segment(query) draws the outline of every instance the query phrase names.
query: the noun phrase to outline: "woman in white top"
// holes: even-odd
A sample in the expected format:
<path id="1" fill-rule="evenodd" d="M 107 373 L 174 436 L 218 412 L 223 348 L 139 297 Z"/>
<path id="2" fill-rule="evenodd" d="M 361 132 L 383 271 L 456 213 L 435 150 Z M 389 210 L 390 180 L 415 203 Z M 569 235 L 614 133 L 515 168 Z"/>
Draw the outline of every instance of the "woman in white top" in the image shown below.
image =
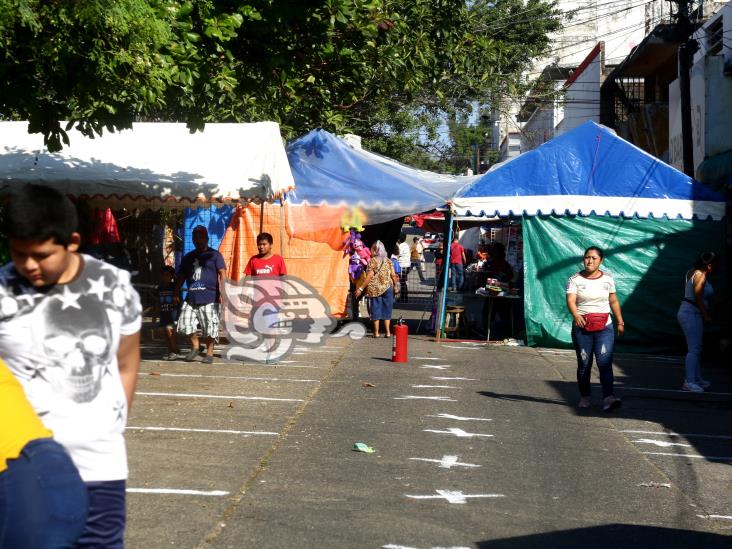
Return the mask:
<path id="1" fill-rule="evenodd" d="M 577 378 L 580 395 L 579 408 L 589 408 L 591 391 L 590 378 L 594 356 L 599 370 L 603 396 L 603 411 L 611 411 L 619 407 L 622 401 L 614 396 L 612 363 L 614 346 L 614 334 L 610 311 L 616 319 L 618 336 L 624 334 L 624 324 L 613 277 L 608 273 L 600 270 L 604 255 L 601 249 L 593 246 L 586 249 L 583 258 L 584 269 L 569 278 L 566 290 L 566 301 L 568 309 L 573 318 L 572 339 L 578 362 Z"/>
<path id="2" fill-rule="evenodd" d="M 709 310 L 710 302 L 713 295 L 713 289 L 707 278 L 715 269 L 717 262 L 717 255 L 713 252 L 705 252 L 698 257 L 693 268 L 686 272 L 685 279 L 685 294 L 676 317 L 685 335 L 687 346 L 687 354 L 685 360 L 685 380 L 681 390 L 695 392 L 702 392 L 711 384 L 700 376 L 701 355 L 703 339 L 704 324 L 711 321 Z"/>

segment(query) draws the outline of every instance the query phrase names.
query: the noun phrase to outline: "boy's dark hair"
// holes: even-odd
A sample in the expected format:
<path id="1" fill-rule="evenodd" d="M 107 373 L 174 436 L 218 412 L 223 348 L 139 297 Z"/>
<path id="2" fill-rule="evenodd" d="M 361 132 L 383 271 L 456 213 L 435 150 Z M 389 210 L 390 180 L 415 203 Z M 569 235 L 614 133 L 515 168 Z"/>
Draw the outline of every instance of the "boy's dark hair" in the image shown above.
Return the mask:
<path id="1" fill-rule="evenodd" d="M 30 184 L 24 186 L 12 196 L 4 216 L 2 229 L 7 238 L 43 242 L 51 238 L 58 244 L 67 247 L 71 242 L 71 234 L 78 231 L 78 215 L 75 207 L 68 197 L 56 189 L 39 185 Z"/>
<path id="2" fill-rule="evenodd" d="M 267 241 L 271 246 L 273 243 L 273 238 L 271 234 L 266 232 L 261 232 L 257 237 L 256 241 L 258 242 L 262 240 L 263 240 Z"/>
<path id="3" fill-rule="evenodd" d="M 161 267 L 160 272 L 163 273 L 167 273 L 174 277 L 176 276 L 176 271 L 174 267 L 167 265 L 165 265 Z"/>

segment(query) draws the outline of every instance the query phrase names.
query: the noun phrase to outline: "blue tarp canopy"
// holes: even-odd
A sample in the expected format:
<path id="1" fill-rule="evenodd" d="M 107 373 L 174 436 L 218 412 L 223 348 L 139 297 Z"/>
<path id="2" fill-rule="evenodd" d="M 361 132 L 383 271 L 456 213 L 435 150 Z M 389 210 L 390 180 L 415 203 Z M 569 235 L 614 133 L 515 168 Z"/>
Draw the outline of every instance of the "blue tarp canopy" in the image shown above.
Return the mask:
<path id="1" fill-rule="evenodd" d="M 724 215 L 724 197 L 619 137 L 612 130 L 590 121 L 545 143 L 538 148 L 498 165 L 474 182 L 457 192 L 453 202 L 455 215 L 468 216 L 512 216 L 550 214 L 570 214 L 644 218 L 721 219 Z"/>
<path id="2" fill-rule="evenodd" d="M 443 205 L 463 186 L 474 181 L 476 177 L 452 176 L 414 169 L 387 158 L 352 146 L 342 139 L 318 128 L 291 142 L 287 147 L 287 153 L 295 183 L 295 191 L 288 193 L 288 199 L 292 205 L 311 205 L 345 206 L 350 209 L 358 209 L 364 225 L 384 222 L 411 214 L 429 211 Z M 319 228 L 317 216 L 313 216 L 311 228 Z"/>

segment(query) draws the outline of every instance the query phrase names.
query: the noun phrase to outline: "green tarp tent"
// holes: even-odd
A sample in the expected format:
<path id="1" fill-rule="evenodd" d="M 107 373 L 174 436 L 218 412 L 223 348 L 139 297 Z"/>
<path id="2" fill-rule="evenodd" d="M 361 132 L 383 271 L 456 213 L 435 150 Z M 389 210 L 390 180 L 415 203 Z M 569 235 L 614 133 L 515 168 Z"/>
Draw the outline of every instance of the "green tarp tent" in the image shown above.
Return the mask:
<path id="1" fill-rule="evenodd" d="M 527 343 L 534 346 L 570 347 L 571 320 L 565 305 L 565 290 L 567 279 L 581 268 L 581 256 L 586 247 L 593 245 L 603 248 L 606 253 L 604 268 L 614 275 L 626 325 L 626 335 L 617 345 L 627 350 L 652 352 L 675 351 L 683 347 L 683 339 L 675 317 L 682 296 L 684 273 L 701 250 L 723 250 L 725 204 L 723 197 L 618 137 L 606 128 L 590 122 L 498 167 L 458 194 L 453 201 L 453 211 L 458 215 L 515 217 L 522 219 L 524 250 L 524 304 Z M 726 293 L 724 269 L 715 277 L 720 294 Z"/>

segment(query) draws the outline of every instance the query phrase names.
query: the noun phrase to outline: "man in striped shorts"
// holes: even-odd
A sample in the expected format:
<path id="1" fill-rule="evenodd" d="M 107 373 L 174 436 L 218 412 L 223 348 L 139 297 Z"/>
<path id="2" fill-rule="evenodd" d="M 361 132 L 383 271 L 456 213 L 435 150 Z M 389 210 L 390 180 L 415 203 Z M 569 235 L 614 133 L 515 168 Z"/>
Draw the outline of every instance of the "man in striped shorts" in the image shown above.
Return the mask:
<path id="1" fill-rule="evenodd" d="M 199 225 L 193 229 L 193 241 L 195 249 L 184 256 L 176 280 L 176 296 L 180 301 L 183 282 L 187 284 L 187 295 L 180 312 L 176 330 L 190 339 L 192 347 L 184 359 L 189 362 L 194 361 L 199 352 L 199 338 L 196 331 L 200 327 L 207 352 L 202 362 L 210 365 L 213 361 L 214 344 L 218 339 L 220 306 L 221 302 L 221 291 L 226 273 L 226 267 L 222 254 L 208 246 L 209 237 L 206 227 Z"/>

